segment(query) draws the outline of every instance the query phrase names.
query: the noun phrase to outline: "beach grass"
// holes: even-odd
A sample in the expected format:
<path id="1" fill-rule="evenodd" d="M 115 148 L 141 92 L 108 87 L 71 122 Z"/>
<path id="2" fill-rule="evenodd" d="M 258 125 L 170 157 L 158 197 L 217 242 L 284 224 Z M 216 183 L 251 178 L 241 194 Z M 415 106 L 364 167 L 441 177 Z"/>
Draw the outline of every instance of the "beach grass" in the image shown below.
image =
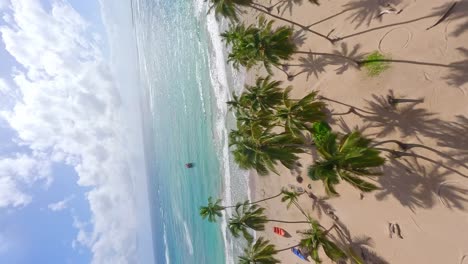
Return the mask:
<path id="1" fill-rule="evenodd" d="M 374 77 L 378 76 L 379 75 L 390 67 L 390 63 L 387 60 L 391 59 L 378 51 L 374 51 L 374 52 L 365 57 L 364 61 L 367 61 L 364 65 L 365 69 L 366 69 L 369 76 Z"/>

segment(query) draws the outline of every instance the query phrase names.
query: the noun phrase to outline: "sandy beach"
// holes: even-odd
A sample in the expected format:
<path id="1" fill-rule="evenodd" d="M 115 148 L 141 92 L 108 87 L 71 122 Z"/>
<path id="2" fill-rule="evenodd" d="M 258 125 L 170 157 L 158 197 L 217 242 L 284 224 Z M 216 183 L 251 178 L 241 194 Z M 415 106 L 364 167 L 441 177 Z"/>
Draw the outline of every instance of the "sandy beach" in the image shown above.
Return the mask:
<path id="1" fill-rule="evenodd" d="M 255 200 L 274 195 L 289 184 L 299 186 L 318 197 L 313 199 L 304 194 L 300 198 L 300 205 L 326 228 L 337 223 L 351 238 L 354 251 L 368 263 L 435 263 L 468 263 L 468 96 L 468 1 L 459 1 L 446 19 L 430 29 L 454 2 L 445 0 L 371 0 L 322 0 L 319 7 L 308 2 L 281 8 L 283 16 L 307 25 L 317 23 L 311 29 L 341 40 L 333 44 L 304 31 L 296 36 L 300 51 L 334 52 L 358 58 L 377 50 L 395 61 L 380 76 L 370 77 L 366 72 L 343 60 L 330 62 L 319 56 L 309 57 L 295 56 L 296 63 L 307 65 L 303 67 L 290 67 L 289 74 L 306 71 L 288 82 L 285 73 L 275 70 L 274 78 L 294 87 L 292 97 L 298 98 L 313 90 L 319 91 L 320 95 L 354 107 L 360 114 L 334 116 L 330 121 L 334 130 L 344 132 L 357 129 L 374 141 L 394 139 L 407 143 L 421 144 L 408 151 L 424 158 L 405 157 L 395 158 L 383 153 L 387 158 L 382 175 L 375 178 L 381 190 L 365 194 L 345 183 L 338 185 L 339 197 L 327 198 L 321 182 L 314 182 L 307 177 L 307 168 L 316 157 L 306 154 L 301 156 L 302 169 L 291 171 L 282 166 L 277 167 L 281 175 L 258 176 L 252 173 Z M 295 224 L 269 224 L 264 231 L 256 234 L 267 238 L 280 248 L 295 245 L 300 240 L 295 231 L 308 227 Z M 304 217 L 295 207 L 287 208 L 278 198 L 264 203 L 270 219 L 296 220 Z M 305 263 L 288 250 L 277 255 L 283 263 Z M 333 113 L 347 112 L 349 107 L 339 103 L 327 101 L 328 109 Z M 391 107 L 386 98 L 390 94 L 396 98 L 416 100 Z M 279 237 L 272 232 L 273 226 L 283 227 L 291 234 L 290 238 Z M 389 235 L 389 224 L 398 224 L 401 229 L 401 237 Z M 264 72 L 252 70 L 246 82 L 249 83 Z M 397 144 L 387 144 L 386 148 L 397 149 Z M 322 252 L 323 263 L 331 263 Z M 305 180 L 300 184 L 296 182 L 297 175 Z M 381 13 L 393 7 L 396 11 Z M 335 220 L 329 215 L 330 211 L 336 216 Z"/>

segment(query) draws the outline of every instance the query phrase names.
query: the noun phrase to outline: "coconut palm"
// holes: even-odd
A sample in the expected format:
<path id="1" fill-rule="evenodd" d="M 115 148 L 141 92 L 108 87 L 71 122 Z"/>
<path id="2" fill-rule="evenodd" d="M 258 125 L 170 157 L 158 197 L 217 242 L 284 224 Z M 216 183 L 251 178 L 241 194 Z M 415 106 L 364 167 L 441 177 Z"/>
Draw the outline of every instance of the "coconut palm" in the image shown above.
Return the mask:
<path id="1" fill-rule="evenodd" d="M 301 232 L 303 236 L 299 244 L 300 247 L 310 251 L 311 257 L 315 263 L 321 263 L 321 260 L 319 256 L 319 249 L 322 248 L 325 253 L 329 258 L 335 262 L 341 259 L 346 258 L 346 253 L 332 241 L 327 237 L 328 234 L 331 229 L 325 230 L 316 220 L 311 220 L 310 224 L 312 228 L 304 232 Z"/>
<path id="2" fill-rule="evenodd" d="M 314 130 L 313 137 L 318 151 L 322 159 L 309 167 L 308 176 L 313 180 L 321 180 L 328 194 L 333 195 L 338 195 L 334 187 L 341 179 L 364 192 L 369 192 L 378 189 L 377 186 L 361 178 L 380 174 L 370 169 L 383 165 L 385 160 L 379 156 L 380 152 L 377 149 L 370 147 L 370 140 L 366 139 L 358 132 L 353 132 L 346 135 L 337 143 L 338 138 L 337 134 L 332 132 L 329 126 L 325 122 L 314 124 L 313 129 Z"/>
<path id="3" fill-rule="evenodd" d="M 296 22 L 268 12 L 269 8 L 260 4 L 252 2 L 254 0 L 211 0 L 212 5 L 208 11 L 214 9 L 216 14 L 227 18 L 234 22 L 238 22 L 238 16 L 241 11 L 241 8 L 248 7 L 256 10 L 264 14 L 297 26 L 304 30 L 321 37 L 327 40 L 332 43 L 334 41 L 327 36 L 313 30 L 309 27 Z"/>
<path id="4" fill-rule="evenodd" d="M 248 241 L 252 241 L 253 238 L 248 231 L 250 229 L 257 231 L 263 231 L 265 227 L 265 223 L 269 222 L 286 223 L 310 223 L 307 221 L 288 221 L 272 219 L 268 219 L 264 213 L 265 208 L 259 206 L 255 204 L 251 205 L 246 202 L 240 203 L 236 206 L 235 211 L 233 215 L 229 220 L 228 227 L 234 237 L 239 237 L 241 233 Z"/>
<path id="5" fill-rule="evenodd" d="M 290 27 L 282 26 L 272 29 L 273 21 L 267 21 L 264 17 L 260 17 L 256 25 L 250 25 L 246 27 L 243 23 L 230 26 L 228 30 L 221 34 L 226 43 L 232 45 L 232 49 L 228 57 L 228 61 L 233 63 L 234 67 L 238 68 L 241 65 L 249 69 L 254 66 L 259 62 L 262 62 L 267 70 L 271 70 L 271 65 L 279 66 L 282 60 L 289 60 L 294 52 L 296 47 L 291 38 L 293 31 Z"/>
<path id="6" fill-rule="evenodd" d="M 266 240 L 262 237 L 259 237 L 255 242 L 251 241 L 248 247 L 244 249 L 244 254 L 239 257 L 239 264 L 274 264 L 281 262 L 277 259 L 273 256 L 279 252 L 289 250 L 297 246 L 297 245 L 282 249 L 277 250 L 275 245 L 271 244 L 270 241 Z"/>
<path id="7" fill-rule="evenodd" d="M 235 147 L 232 152 L 236 163 L 243 169 L 255 169 L 261 175 L 267 175 L 269 171 L 279 174 L 275 168 L 279 162 L 289 169 L 293 169 L 296 163 L 299 158 L 296 154 L 304 153 L 302 140 L 294 137 L 288 133 L 275 134 L 271 132 L 271 128 L 266 129 L 259 126 L 254 126 L 249 128 L 244 127 L 239 130 L 232 131 L 229 136 L 231 146 Z"/>
<path id="8" fill-rule="evenodd" d="M 282 194 L 283 194 L 281 201 L 283 202 L 287 202 L 287 206 L 286 204 L 287 209 L 289 209 L 291 205 L 295 205 L 298 204 L 298 199 L 302 193 L 300 193 L 292 191 L 283 190 Z"/>
<path id="9" fill-rule="evenodd" d="M 248 70 L 259 63 L 263 63 L 268 71 L 271 73 L 271 66 L 279 67 L 283 65 L 282 62 L 291 59 L 291 55 L 298 54 L 316 55 L 333 57 L 349 61 L 357 67 L 363 64 L 363 61 L 357 60 L 337 52 L 333 53 L 329 53 L 310 51 L 298 51 L 296 45 L 293 41 L 293 36 L 294 32 L 292 28 L 284 26 L 273 28 L 273 21 L 267 21 L 264 17 L 260 17 L 257 24 L 246 26 L 242 23 L 230 26 L 230 28 L 221 35 L 228 45 L 232 45 L 232 49 L 228 56 L 228 61 L 233 63 L 234 67 L 245 66 Z"/>
<path id="10" fill-rule="evenodd" d="M 312 92 L 299 100 L 293 100 L 289 99 L 289 94 L 292 89 L 293 88 L 289 87 L 283 91 L 283 105 L 277 108 L 276 114 L 274 115 L 280 123 L 284 124 L 285 130 L 296 137 L 301 134 L 301 130 L 310 130 L 311 123 L 324 120 L 326 116 L 324 112 L 325 104 L 322 102 L 316 100 L 317 92 Z"/>
<path id="11" fill-rule="evenodd" d="M 199 210 L 199 213 L 203 220 L 204 219 L 208 218 L 209 223 L 210 222 L 216 222 L 216 218 L 222 216 L 221 212 L 227 208 L 228 207 L 220 205 L 222 199 L 218 199 L 214 202 L 212 197 L 208 197 L 208 205 L 206 206 L 201 206 Z"/>
<path id="12" fill-rule="evenodd" d="M 212 197 L 208 197 L 208 205 L 206 206 L 201 206 L 199 210 L 200 216 L 204 219 L 208 218 L 208 221 L 212 222 L 216 222 L 216 218 L 222 216 L 221 212 L 227 209 L 228 208 L 233 208 L 237 206 L 237 205 L 233 206 L 229 205 L 221 205 L 221 199 L 218 199 L 214 202 Z M 267 201 L 278 197 L 284 194 L 284 190 L 281 190 L 281 192 L 272 196 L 259 200 L 252 202 L 246 201 L 247 205 L 255 204 Z"/>
<path id="13" fill-rule="evenodd" d="M 276 107 L 278 105 L 282 103 L 283 93 L 283 88 L 279 86 L 283 83 L 280 81 L 272 81 L 270 76 L 265 77 L 261 77 L 257 78 L 255 86 L 246 85 L 244 90 L 240 96 L 241 97 L 233 96 L 234 100 L 227 103 L 233 108 L 237 110 L 239 108 L 243 109 L 247 108 L 254 112 L 272 112 Z"/>

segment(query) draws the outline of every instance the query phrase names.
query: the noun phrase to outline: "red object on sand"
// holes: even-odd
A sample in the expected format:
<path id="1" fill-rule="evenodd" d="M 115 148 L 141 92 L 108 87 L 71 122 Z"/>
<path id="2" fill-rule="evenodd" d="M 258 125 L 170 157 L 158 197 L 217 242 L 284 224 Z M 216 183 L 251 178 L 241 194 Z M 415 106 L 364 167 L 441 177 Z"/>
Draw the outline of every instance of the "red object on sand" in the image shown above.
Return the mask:
<path id="1" fill-rule="evenodd" d="M 286 231 L 283 229 L 279 227 L 273 227 L 273 229 L 274 233 L 275 233 L 281 236 L 285 236 L 286 235 Z"/>

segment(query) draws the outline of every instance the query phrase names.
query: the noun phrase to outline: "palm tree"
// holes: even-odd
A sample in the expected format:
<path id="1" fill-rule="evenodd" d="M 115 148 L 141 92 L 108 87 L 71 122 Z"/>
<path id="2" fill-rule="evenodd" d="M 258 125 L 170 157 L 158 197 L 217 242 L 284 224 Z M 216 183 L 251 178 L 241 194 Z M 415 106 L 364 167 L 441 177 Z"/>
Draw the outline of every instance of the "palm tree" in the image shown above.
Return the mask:
<path id="1" fill-rule="evenodd" d="M 270 65 L 276 66 L 280 65 L 281 60 L 289 60 L 291 56 L 295 51 L 296 47 L 291 38 L 293 31 L 290 27 L 282 26 L 272 29 L 273 21 L 267 21 L 264 17 L 260 17 L 256 25 L 250 25 L 246 27 L 243 23 L 235 25 L 231 25 L 227 31 L 221 34 L 226 43 L 232 45 L 232 49 L 228 57 L 228 61 L 233 63 L 236 68 L 241 65 L 249 69 L 254 66 L 259 62 L 263 62 L 267 70 L 271 70 Z"/>
<path id="2" fill-rule="evenodd" d="M 218 199 L 214 202 L 212 197 L 208 197 L 208 205 L 206 206 L 201 206 L 199 210 L 199 212 L 200 216 L 204 219 L 208 218 L 208 221 L 212 222 L 216 222 L 216 217 L 221 217 L 222 213 L 221 212 L 228 208 L 233 208 L 237 206 L 237 205 L 232 206 L 230 205 L 221 205 L 221 199 Z M 276 198 L 284 194 L 284 190 L 281 190 L 281 192 L 275 195 L 259 200 L 252 202 L 245 201 L 249 205 L 250 205 L 259 203 Z"/>
<path id="3" fill-rule="evenodd" d="M 253 2 L 253 0 L 211 0 L 212 4 L 208 12 L 209 12 L 214 8 L 216 14 L 221 15 L 233 21 L 238 22 L 238 15 L 241 7 L 248 7 L 256 10 L 262 13 L 275 18 L 297 26 L 304 30 L 310 32 L 327 40 L 333 44 L 334 40 L 325 35 L 310 29 L 310 26 L 303 25 L 296 22 L 271 13 L 267 11 L 268 7 L 263 6 L 259 4 Z"/>
<path id="4" fill-rule="evenodd" d="M 294 137 L 288 133 L 275 134 L 271 132 L 271 128 L 266 129 L 259 126 L 255 126 L 251 128 L 247 128 L 243 127 L 241 131 L 239 130 L 232 131 L 229 136 L 231 141 L 231 146 L 235 146 L 235 148 L 232 152 L 236 163 L 243 169 L 254 169 L 261 175 L 267 175 L 269 171 L 279 174 L 275 167 L 279 162 L 289 169 L 293 169 L 299 158 L 296 154 L 304 153 L 302 140 Z"/>
<path id="5" fill-rule="evenodd" d="M 296 137 L 301 134 L 300 130 L 305 130 L 310 131 L 310 124 L 315 122 L 324 120 L 326 116 L 324 112 L 325 105 L 322 101 L 317 101 L 316 98 L 317 92 L 312 92 L 307 95 L 299 100 L 293 100 L 289 99 L 289 94 L 292 89 L 293 88 L 289 87 L 283 92 L 283 105 L 277 108 L 277 112 L 274 116 L 283 124 L 287 132 L 291 133 L 292 135 Z"/>
<path id="6" fill-rule="evenodd" d="M 286 204 L 287 209 L 289 209 L 291 205 L 295 205 L 295 206 L 308 220 L 310 217 L 310 216 L 306 214 L 302 207 L 299 205 L 298 200 L 298 198 L 304 193 L 299 193 L 294 191 L 290 192 L 292 191 L 283 190 L 283 195 L 281 201 L 283 202 L 287 202 L 287 206 Z"/>
<path id="7" fill-rule="evenodd" d="M 297 205 L 298 203 L 298 199 L 302 193 L 300 193 L 292 191 L 283 190 L 282 195 L 283 193 L 283 196 L 281 200 L 283 202 L 287 202 L 287 204 L 286 206 L 288 210 L 292 204 Z"/>
<path id="8" fill-rule="evenodd" d="M 245 85 L 245 89 L 239 97 L 233 95 L 234 100 L 227 102 L 233 109 L 244 109 L 248 108 L 251 112 L 272 112 L 276 107 L 278 105 L 282 103 L 283 93 L 284 88 L 280 87 L 282 81 L 272 81 L 270 76 L 265 77 L 258 77 L 254 86 Z"/>
<path id="9" fill-rule="evenodd" d="M 319 251 L 320 247 L 324 250 L 325 254 L 332 260 L 335 262 L 346 257 L 346 253 L 341 249 L 332 241 L 327 237 L 328 234 L 331 229 L 325 230 L 316 220 L 311 220 L 310 224 L 312 228 L 304 232 L 301 232 L 303 236 L 299 244 L 301 248 L 304 248 L 311 251 L 311 258 L 317 263 L 321 263 L 321 259 L 319 257 Z"/>
<path id="10" fill-rule="evenodd" d="M 199 213 L 203 220 L 204 219 L 208 218 L 209 223 L 210 222 L 216 222 L 216 217 L 221 217 L 222 213 L 221 212 L 227 208 L 229 208 L 228 207 L 220 205 L 221 201 L 221 199 L 217 199 L 214 203 L 212 197 L 208 197 L 208 205 L 206 206 L 201 206 L 199 210 Z"/>
<path id="11" fill-rule="evenodd" d="M 340 182 L 340 179 L 345 181 L 364 192 L 370 192 L 379 188 L 375 185 L 360 178 L 380 174 L 370 169 L 378 167 L 384 164 L 385 159 L 379 156 L 380 152 L 377 149 L 370 147 L 370 140 L 366 139 L 358 132 L 353 132 L 346 135 L 337 143 L 337 134 L 332 132 L 329 126 L 325 122 L 314 124 L 313 129 L 314 130 L 313 137 L 319 153 L 322 159 L 309 167 L 308 176 L 313 180 L 320 180 L 323 182 L 325 189 L 329 195 L 338 195 L 334 186 Z"/>
<path id="12" fill-rule="evenodd" d="M 255 204 L 250 206 L 248 203 L 240 203 L 236 206 L 234 215 L 229 219 L 228 227 L 234 237 L 239 237 L 241 233 L 248 241 L 252 241 L 253 239 L 252 235 L 249 234 L 248 229 L 251 229 L 257 231 L 263 231 L 267 222 L 288 223 L 310 223 L 307 221 L 288 221 L 272 219 L 268 219 L 264 214 L 265 208 L 259 206 Z"/>
<path id="13" fill-rule="evenodd" d="M 244 255 L 239 256 L 239 264 L 274 264 L 281 262 L 277 259 L 273 256 L 279 252 L 289 250 L 297 246 L 297 245 L 282 249 L 277 250 L 274 244 L 270 244 L 270 241 L 266 240 L 262 237 L 259 237 L 253 244 L 253 241 L 249 242 L 249 247 L 244 249 Z"/>
<path id="14" fill-rule="evenodd" d="M 327 56 L 343 59 L 349 61 L 357 67 L 368 62 L 354 59 L 338 52 L 330 53 L 307 51 L 298 51 L 296 45 L 293 41 L 293 28 L 282 26 L 272 29 L 273 21 L 267 21 L 264 17 L 260 17 L 256 25 L 245 26 L 243 23 L 230 26 L 228 30 L 221 34 L 226 43 L 232 45 L 232 49 L 228 57 L 228 61 L 232 62 L 235 67 L 243 66 L 249 69 L 260 62 L 264 64 L 266 69 L 271 73 L 271 65 L 278 67 L 284 65 L 280 62 L 289 60 L 293 54 L 301 54 Z"/>

